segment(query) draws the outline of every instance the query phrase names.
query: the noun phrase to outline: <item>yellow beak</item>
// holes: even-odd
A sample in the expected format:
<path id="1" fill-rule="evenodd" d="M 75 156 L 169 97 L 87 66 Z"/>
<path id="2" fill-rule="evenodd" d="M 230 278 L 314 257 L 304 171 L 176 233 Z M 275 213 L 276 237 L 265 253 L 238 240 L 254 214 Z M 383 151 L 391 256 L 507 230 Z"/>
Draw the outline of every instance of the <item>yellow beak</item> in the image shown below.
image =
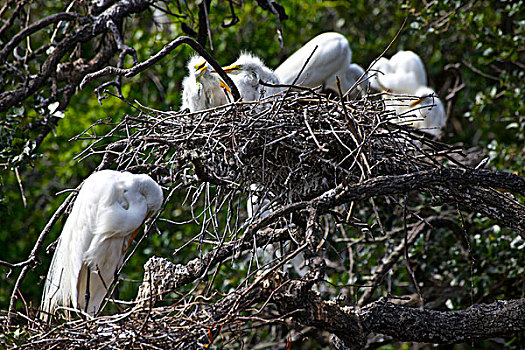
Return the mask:
<path id="1" fill-rule="evenodd" d="M 231 90 L 229 86 L 222 81 L 222 79 L 219 79 L 220 86 L 224 89 L 225 89 L 229 92 L 231 93 Z"/>
<path id="2" fill-rule="evenodd" d="M 420 98 L 414 101 L 410 104 L 410 107 L 413 107 L 419 104 L 423 99 L 424 98 Z"/>
<path id="3" fill-rule="evenodd" d="M 203 63 L 204 64 L 198 65 L 194 68 L 196 68 L 197 75 L 201 76 L 202 75 L 204 74 L 208 67 Z"/>
<path id="4" fill-rule="evenodd" d="M 232 66 L 222 67 L 222 68 L 225 72 L 229 74 L 230 73 L 234 71 L 238 71 L 242 70 L 242 66 L 240 65 L 230 65 Z M 214 73 L 218 73 L 215 70 L 211 72 Z"/>
<path id="5" fill-rule="evenodd" d="M 202 70 L 205 66 L 206 68 L 206 61 L 203 61 L 202 63 L 195 65 L 195 67 L 196 71 Z"/>

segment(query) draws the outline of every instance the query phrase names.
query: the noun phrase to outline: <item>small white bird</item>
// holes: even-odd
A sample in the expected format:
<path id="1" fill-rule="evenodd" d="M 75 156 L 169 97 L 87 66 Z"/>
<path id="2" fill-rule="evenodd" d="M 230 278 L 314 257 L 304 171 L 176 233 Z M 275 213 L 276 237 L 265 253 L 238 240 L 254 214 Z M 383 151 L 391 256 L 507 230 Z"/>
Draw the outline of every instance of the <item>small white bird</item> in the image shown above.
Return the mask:
<path id="1" fill-rule="evenodd" d="M 446 123 L 446 113 L 443 104 L 434 91 L 430 87 L 423 86 L 418 89 L 415 94 L 419 98 L 411 103 L 409 107 L 407 107 L 405 112 L 400 116 L 414 114 L 416 117 L 405 117 L 408 119 L 412 119 L 414 127 L 435 136 L 439 136 L 442 128 Z"/>
<path id="2" fill-rule="evenodd" d="M 241 96 L 244 101 L 257 101 L 263 98 L 276 94 L 284 89 L 277 87 L 268 87 L 259 83 L 260 80 L 266 83 L 275 84 L 280 84 L 280 80 L 274 72 L 264 64 L 260 58 L 250 53 L 242 53 L 234 63 L 226 67 L 223 67 L 223 70 L 230 75 L 233 81 L 237 87 Z"/>
<path id="3" fill-rule="evenodd" d="M 159 210 L 163 201 L 163 193 L 159 185 L 149 176 L 109 170 L 105 170 L 94 173 L 87 178 L 78 194 L 70 214 L 65 224 L 53 257 L 46 280 L 41 303 L 41 319 L 47 321 L 59 306 L 72 307 L 94 315 L 98 312 L 118 269 L 122 264 L 124 256 L 145 220 Z M 70 314 L 66 312 L 68 319 Z"/>
<path id="4" fill-rule="evenodd" d="M 424 66 L 420 57 L 412 51 L 399 51 L 389 60 L 383 57 L 378 60 L 371 68 L 371 77 L 370 81 L 373 88 L 379 91 L 387 91 L 396 94 L 414 94 L 418 88 L 427 85 L 427 78 Z"/>
<path id="5" fill-rule="evenodd" d="M 189 61 L 187 65 L 189 74 L 183 81 L 182 103 L 181 110 L 188 109 L 193 112 L 216 107 L 229 103 L 228 97 L 223 89 L 229 90 L 226 84 L 223 83 L 217 75 L 211 73 L 212 69 L 208 62 L 204 60 L 201 56 L 193 56 Z"/>
<path id="6" fill-rule="evenodd" d="M 294 53 L 277 68 L 275 72 L 283 84 L 292 84 L 295 79 L 297 85 L 314 88 L 318 86 L 338 92 L 336 81 L 336 76 L 339 76 L 341 91 L 345 94 L 361 76 L 365 72 L 362 68 L 356 64 L 351 64 L 352 60 L 352 52 L 347 39 L 341 34 L 334 32 L 326 32 L 315 37 Z M 357 90 L 365 90 L 367 83 L 367 77 L 363 76 L 362 82 L 358 86 Z M 310 59 L 306 65 L 305 64 L 311 55 Z M 302 68 L 303 72 L 298 76 Z"/>

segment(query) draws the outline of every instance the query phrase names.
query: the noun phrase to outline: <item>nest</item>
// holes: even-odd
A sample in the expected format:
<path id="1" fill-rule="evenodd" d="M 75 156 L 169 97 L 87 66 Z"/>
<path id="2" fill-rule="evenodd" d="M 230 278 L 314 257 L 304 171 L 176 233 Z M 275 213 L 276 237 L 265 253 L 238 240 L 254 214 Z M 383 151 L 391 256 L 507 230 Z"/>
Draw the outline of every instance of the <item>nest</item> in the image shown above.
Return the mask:
<path id="1" fill-rule="evenodd" d="M 455 152 L 449 147 L 434 141 L 422 132 L 415 130 L 408 125 L 396 124 L 396 114 L 385 110 L 383 101 L 377 96 L 369 96 L 343 103 L 309 91 L 300 93 L 289 92 L 263 103 L 237 103 L 197 113 L 165 112 L 142 108 L 136 116 L 127 116 L 107 134 L 99 138 L 88 151 L 105 154 L 100 169 L 114 166 L 131 171 L 151 173 L 161 184 L 208 182 L 228 189 L 246 192 L 264 190 L 266 196 L 273 197 L 281 205 L 312 198 L 340 184 L 357 183 L 365 179 L 383 175 L 403 174 L 433 168 L 439 165 L 436 158 L 447 157 Z M 98 141 L 120 139 L 97 151 Z"/>
<path id="2" fill-rule="evenodd" d="M 372 95 L 342 103 L 311 91 L 288 92 L 260 103 L 236 103 L 196 113 L 160 111 L 138 106 L 136 115 L 127 115 L 118 124 L 104 123 L 112 129 L 103 135 L 97 135 L 98 123 L 78 137 L 95 139 L 81 156 L 104 155 L 99 169 L 110 168 L 151 174 L 160 184 L 172 188 L 198 188 L 204 184 L 215 185 L 215 205 L 207 205 L 218 213 L 237 195 L 264 195 L 272 206 L 282 206 L 316 197 L 341 185 L 359 183 L 367 179 L 384 175 L 403 174 L 439 167 L 441 160 L 450 159 L 455 151 L 407 125 L 397 124 L 395 113 L 386 111 L 382 99 Z M 247 318 L 239 313 L 232 313 L 229 301 L 238 306 L 236 293 L 231 293 L 211 307 L 191 297 L 168 307 L 156 307 L 152 303 L 115 316 L 69 322 L 48 333 L 40 332 L 38 323 L 33 328 L 30 342 L 50 347 L 57 345 L 73 348 L 163 348 L 167 347 L 190 348 L 206 347 L 213 342 L 216 332 L 226 325 L 233 340 L 237 331 L 245 327 Z M 227 225 L 229 241 L 216 237 L 218 244 L 231 250 L 221 253 L 226 256 L 245 243 L 238 235 L 249 226 L 231 214 L 232 225 Z M 194 261 L 185 265 L 171 266 L 168 270 L 187 276 L 187 265 L 198 266 Z M 196 268 L 195 276 L 203 275 L 218 255 L 214 255 L 202 266 Z M 254 316 L 252 329 L 268 322 Z M 152 285 L 160 294 L 164 292 L 162 286 Z M 165 284 L 177 288 L 169 277 Z M 162 261 L 158 270 L 171 263 Z M 260 300 L 259 296 L 250 296 L 248 300 Z M 226 312 L 220 313 L 221 305 Z"/>

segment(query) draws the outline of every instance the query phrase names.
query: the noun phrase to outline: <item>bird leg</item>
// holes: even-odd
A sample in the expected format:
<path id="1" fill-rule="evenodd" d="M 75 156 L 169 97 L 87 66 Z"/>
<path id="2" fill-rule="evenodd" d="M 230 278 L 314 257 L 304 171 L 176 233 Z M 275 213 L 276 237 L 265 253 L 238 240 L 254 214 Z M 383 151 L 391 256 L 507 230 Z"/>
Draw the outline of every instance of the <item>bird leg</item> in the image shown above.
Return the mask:
<path id="1" fill-rule="evenodd" d="M 85 301 L 85 306 L 84 311 L 87 313 L 89 301 L 90 299 L 90 272 L 91 274 L 90 268 L 91 267 L 87 266 L 87 280 L 86 284 Z"/>
<path id="2" fill-rule="evenodd" d="M 119 292 L 118 275 L 118 271 L 119 269 L 118 266 L 114 273 L 114 289 L 112 295 L 114 299 L 119 299 Z"/>

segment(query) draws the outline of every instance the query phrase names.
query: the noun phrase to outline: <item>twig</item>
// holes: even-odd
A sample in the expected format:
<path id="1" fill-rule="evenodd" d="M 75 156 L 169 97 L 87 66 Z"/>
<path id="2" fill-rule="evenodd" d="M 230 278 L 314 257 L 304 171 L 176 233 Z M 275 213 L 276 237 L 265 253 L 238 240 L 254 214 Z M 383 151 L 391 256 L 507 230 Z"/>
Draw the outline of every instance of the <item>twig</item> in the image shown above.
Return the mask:
<path id="1" fill-rule="evenodd" d="M 129 69 L 125 69 L 109 66 L 96 72 L 88 74 L 84 77 L 80 85 L 81 90 L 89 81 L 107 75 L 117 75 L 129 78 L 134 76 L 150 67 L 166 56 L 181 44 L 186 44 L 190 46 L 202 56 L 215 70 L 231 89 L 234 100 L 239 100 L 240 96 L 239 91 L 231 79 L 221 67 L 205 49 L 196 41 L 189 37 L 180 37 L 165 45 L 159 52 L 158 52 L 145 61 L 140 63 Z"/>
<path id="2" fill-rule="evenodd" d="M 61 205 L 56 211 L 40 234 L 35 244 L 18 277 L 12 292 L 8 312 L 8 325 L 10 325 L 15 310 L 16 294 L 22 282 L 30 268 L 33 268 L 33 265 L 37 263 L 38 259 L 37 257 L 40 250 L 43 244 L 45 238 L 48 234 L 56 222 L 60 217 L 66 209 L 72 200 L 76 193 L 71 193 L 64 201 Z"/>

